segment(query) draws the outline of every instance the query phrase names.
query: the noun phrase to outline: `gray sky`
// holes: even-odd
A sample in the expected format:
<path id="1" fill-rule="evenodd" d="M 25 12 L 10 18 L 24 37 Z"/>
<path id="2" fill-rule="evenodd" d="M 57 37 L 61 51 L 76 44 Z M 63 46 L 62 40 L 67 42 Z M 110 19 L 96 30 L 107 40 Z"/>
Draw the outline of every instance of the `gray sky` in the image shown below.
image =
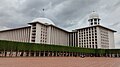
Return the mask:
<path id="1" fill-rule="evenodd" d="M 76 28 L 79 28 L 84 27 L 89 25 L 87 20 L 89 15 L 92 11 L 96 11 L 100 16 L 101 20 L 101 25 L 102 25 L 115 30 L 118 32 L 116 33 L 115 34 L 115 44 L 116 48 L 120 48 L 120 0 L 0 0 L 0 30 L 11 28 L 20 27 L 18 26 L 23 26 L 28 25 L 26 24 L 36 18 L 41 17 L 45 17 L 50 19 L 58 26 L 67 30 L 72 30 Z M 42 10 L 44 7 L 45 11 L 43 13 Z"/>

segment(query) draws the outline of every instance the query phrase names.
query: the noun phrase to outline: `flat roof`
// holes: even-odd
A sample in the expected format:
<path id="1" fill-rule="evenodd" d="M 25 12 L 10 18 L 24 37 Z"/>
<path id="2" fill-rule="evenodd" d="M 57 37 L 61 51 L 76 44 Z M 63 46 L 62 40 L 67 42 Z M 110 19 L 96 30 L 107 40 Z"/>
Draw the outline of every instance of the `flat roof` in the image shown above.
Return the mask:
<path id="1" fill-rule="evenodd" d="M 95 26 L 90 26 L 82 28 L 76 29 L 74 30 L 79 30 L 88 28 L 95 27 L 101 27 L 105 29 L 109 30 L 113 32 L 118 32 L 116 31 L 111 29 L 100 25 L 93 25 Z"/>
<path id="2" fill-rule="evenodd" d="M 25 26 L 23 27 L 13 28 L 5 30 L 1 30 L 0 32 L 3 32 L 15 30 L 26 28 L 31 28 L 31 26 Z"/>

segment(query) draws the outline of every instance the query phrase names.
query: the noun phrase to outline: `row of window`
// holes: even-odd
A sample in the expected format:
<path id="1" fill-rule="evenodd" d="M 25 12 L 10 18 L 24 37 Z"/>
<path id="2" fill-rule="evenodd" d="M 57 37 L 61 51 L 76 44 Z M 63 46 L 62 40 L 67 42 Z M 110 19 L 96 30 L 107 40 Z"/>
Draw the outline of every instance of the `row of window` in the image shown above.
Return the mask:
<path id="1" fill-rule="evenodd" d="M 31 41 L 34 42 L 35 42 L 36 30 L 36 24 L 33 24 L 32 29 L 32 37 Z"/>
<path id="2" fill-rule="evenodd" d="M 88 31 L 92 30 L 96 30 L 96 27 L 92 27 L 90 28 L 80 29 L 79 32 L 87 31 L 90 30 Z"/>
<path id="3" fill-rule="evenodd" d="M 46 43 L 47 39 L 47 26 L 41 26 L 41 37 L 40 42 L 42 43 Z"/>
<path id="4" fill-rule="evenodd" d="M 90 45 L 91 44 L 96 44 L 97 46 L 97 41 L 95 42 L 89 42 Z M 78 44 L 85 44 L 83 45 L 88 44 L 88 42 L 83 42 L 85 43 L 81 42 Z"/>
<path id="5" fill-rule="evenodd" d="M 96 45 L 80 45 L 80 47 L 85 48 L 96 48 L 97 50 L 98 46 Z"/>

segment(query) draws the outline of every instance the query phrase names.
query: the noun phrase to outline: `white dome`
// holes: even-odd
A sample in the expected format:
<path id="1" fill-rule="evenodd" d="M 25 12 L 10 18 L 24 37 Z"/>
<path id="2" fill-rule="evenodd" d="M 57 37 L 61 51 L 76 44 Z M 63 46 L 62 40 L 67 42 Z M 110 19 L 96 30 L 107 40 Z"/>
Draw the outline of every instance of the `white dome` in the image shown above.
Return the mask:
<path id="1" fill-rule="evenodd" d="M 55 25 L 50 19 L 44 18 L 37 18 L 32 21 L 33 22 L 39 22 L 45 24 L 47 24 L 45 23 Z"/>
<path id="2" fill-rule="evenodd" d="M 89 19 L 98 18 L 99 20 L 99 15 L 94 11 L 90 14 Z"/>

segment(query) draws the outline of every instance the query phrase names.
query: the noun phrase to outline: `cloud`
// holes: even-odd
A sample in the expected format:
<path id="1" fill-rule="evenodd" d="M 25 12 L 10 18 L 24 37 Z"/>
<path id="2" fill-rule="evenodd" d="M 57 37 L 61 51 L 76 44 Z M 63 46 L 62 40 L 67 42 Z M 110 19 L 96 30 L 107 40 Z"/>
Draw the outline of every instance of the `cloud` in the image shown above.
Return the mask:
<path id="1" fill-rule="evenodd" d="M 9 28 L 4 26 L 0 26 L 0 31 L 2 30 L 6 30 L 11 28 Z"/>

